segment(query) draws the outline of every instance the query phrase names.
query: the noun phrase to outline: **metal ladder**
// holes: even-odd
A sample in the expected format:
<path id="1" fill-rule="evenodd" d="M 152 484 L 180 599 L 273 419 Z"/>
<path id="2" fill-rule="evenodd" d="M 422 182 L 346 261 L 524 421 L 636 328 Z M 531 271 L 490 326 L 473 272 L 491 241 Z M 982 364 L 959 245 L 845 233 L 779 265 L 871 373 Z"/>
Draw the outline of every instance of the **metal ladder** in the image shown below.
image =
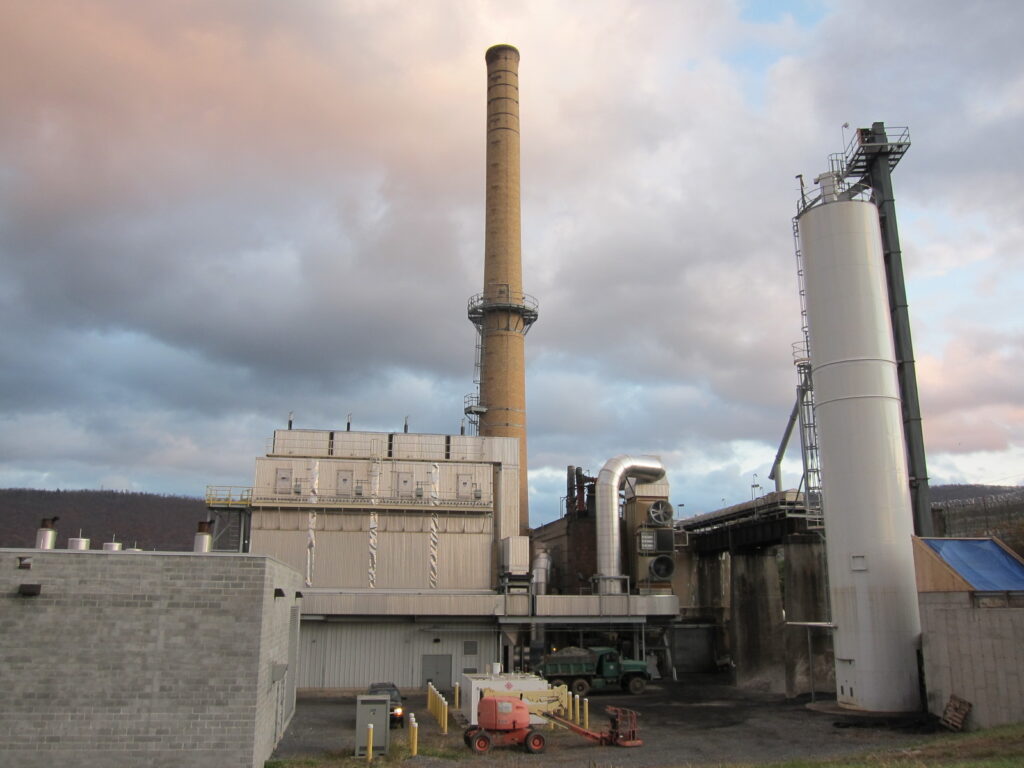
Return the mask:
<path id="1" fill-rule="evenodd" d="M 798 281 L 803 341 L 793 345 L 798 378 L 800 442 L 804 476 L 805 503 L 808 529 L 823 529 L 820 459 L 814 413 L 814 394 L 809 349 L 809 328 L 806 301 L 805 267 L 799 239 L 799 219 L 793 218 L 792 224 Z"/>

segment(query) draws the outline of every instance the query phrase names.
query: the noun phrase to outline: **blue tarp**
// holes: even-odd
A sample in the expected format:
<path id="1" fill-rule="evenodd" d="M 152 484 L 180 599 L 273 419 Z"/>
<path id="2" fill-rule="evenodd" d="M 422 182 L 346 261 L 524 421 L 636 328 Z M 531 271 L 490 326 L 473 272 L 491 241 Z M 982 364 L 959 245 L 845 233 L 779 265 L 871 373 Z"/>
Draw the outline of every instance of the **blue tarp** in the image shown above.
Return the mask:
<path id="1" fill-rule="evenodd" d="M 927 538 L 923 540 L 949 565 L 977 591 L 1009 591 L 1024 590 L 1024 565 L 990 539 L 935 539 Z"/>

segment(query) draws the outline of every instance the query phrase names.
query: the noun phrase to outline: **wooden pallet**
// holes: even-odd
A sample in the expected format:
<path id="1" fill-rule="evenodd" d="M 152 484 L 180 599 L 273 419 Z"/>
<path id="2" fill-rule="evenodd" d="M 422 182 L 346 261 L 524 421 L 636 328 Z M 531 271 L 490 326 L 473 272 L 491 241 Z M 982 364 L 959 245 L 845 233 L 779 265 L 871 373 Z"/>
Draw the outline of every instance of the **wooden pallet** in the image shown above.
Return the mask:
<path id="1" fill-rule="evenodd" d="M 955 695 L 951 695 L 940 721 L 943 726 L 952 731 L 962 731 L 964 723 L 972 707 L 971 703 L 960 698 Z"/>

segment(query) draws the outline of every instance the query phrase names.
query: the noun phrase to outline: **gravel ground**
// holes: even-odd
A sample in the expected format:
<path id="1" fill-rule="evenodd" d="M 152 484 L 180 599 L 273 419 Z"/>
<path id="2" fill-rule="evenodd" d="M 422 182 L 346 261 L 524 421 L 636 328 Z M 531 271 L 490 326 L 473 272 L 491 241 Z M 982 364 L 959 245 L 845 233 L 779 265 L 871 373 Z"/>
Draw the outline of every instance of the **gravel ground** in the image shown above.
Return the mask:
<path id="1" fill-rule="evenodd" d="M 780 695 L 747 691 L 723 684 L 715 676 L 697 676 L 683 681 L 654 683 L 640 697 L 617 693 L 593 694 L 590 699 L 591 726 L 599 730 L 608 723 L 603 711 L 605 705 L 627 707 L 638 711 L 642 748 L 600 747 L 564 729 L 544 730 L 549 742 L 543 756 L 531 756 L 516 748 L 494 748 L 486 759 L 486 765 L 519 766 L 558 764 L 562 768 L 595 768 L 704 765 L 727 763 L 759 763 L 897 750 L 928 741 L 928 729 L 917 722 L 852 717 L 808 709 L 808 697 L 789 702 Z M 351 754 L 355 743 L 355 695 L 339 696 L 300 696 L 295 716 L 274 757 L 322 756 L 326 753 Z M 451 724 L 448 736 L 441 735 L 437 724 L 427 712 L 423 694 L 409 693 L 406 708 L 418 714 L 421 751 L 464 750 L 461 728 Z M 455 766 L 456 760 L 421 756 L 406 763 L 424 766 Z M 408 731 L 394 728 L 391 740 L 405 741 Z"/>

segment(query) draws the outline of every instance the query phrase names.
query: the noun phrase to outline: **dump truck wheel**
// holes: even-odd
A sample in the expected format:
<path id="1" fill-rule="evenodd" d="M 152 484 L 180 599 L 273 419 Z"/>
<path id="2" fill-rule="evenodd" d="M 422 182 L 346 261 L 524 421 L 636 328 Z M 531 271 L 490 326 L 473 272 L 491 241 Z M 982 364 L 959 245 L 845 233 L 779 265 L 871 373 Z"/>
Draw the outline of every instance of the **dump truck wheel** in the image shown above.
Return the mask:
<path id="1" fill-rule="evenodd" d="M 464 732 L 464 742 L 467 747 L 471 747 L 472 742 L 473 738 L 481 729 L 477 726 L 469 726 Z"/>
<path id="2" fill-rule="evenodd" d="M 572 681 L 570 690 L 574 694 L 578 695 L 582 698 L 585 697 L 590 690 L 590 684 L 585 678 L 577 678 Z"/>
<path id="3" fill-rule="evenodd" d="M 546 745 L 546 740 L 543 734 L 532 730 L 527 733 L 524 743 L 525 750 L 529 753 L 534 754 L 539 754 L 545 751 Z"/>
<path id="4" fill-rule="evenodd" d="M 646 687 L 646 682 L 643 677 L 636 676 L 632 676 L 627 683 L 627 689 L 630 694 L 636 695 L 642 693 Z"/>
<path id="5" fill-rule="evenodd" d="M 480 731 L 473 736 L 470 747 L 475 753 L 482 754 L 486 753 L 489 749 L 491 745 L 491 738 L 487 732 L 483 731 Z"/>

